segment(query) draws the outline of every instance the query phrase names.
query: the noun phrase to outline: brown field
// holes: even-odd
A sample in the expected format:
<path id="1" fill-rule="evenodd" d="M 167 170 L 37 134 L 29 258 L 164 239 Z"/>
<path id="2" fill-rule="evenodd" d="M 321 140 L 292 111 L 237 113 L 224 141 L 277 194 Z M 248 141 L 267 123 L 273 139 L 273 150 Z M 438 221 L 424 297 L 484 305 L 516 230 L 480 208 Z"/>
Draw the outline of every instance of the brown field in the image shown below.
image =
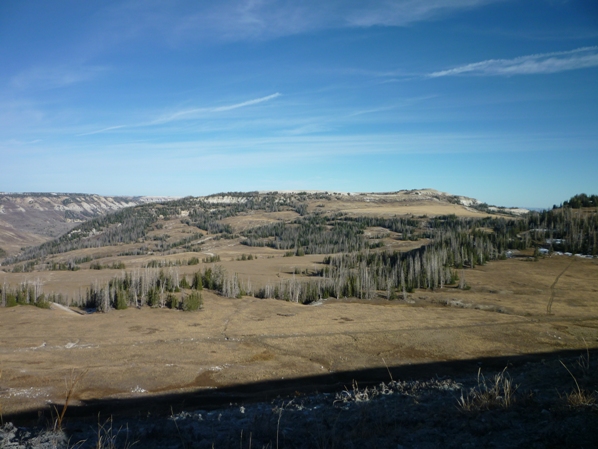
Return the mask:
<path id="1" fill-rule="evenodd" d="M 339 212 L 346 213 L 353 216 L 374 216 L 391 217 L 397 215 L 433 216 L 454 214 L 463 217 L 484 217 L 490 215 L 476 210 L 466 208 L 460 205 L 445 203 L 436 203 L 427 201 L 417 202 L 386 203 L 368 202 L 355 202 L 326 203 L 326 210 L 332 212 Z M 307 209 L 311 212 L 317 210 L 317 206 Z"/>
<path id="2" fill-rule="evenodd" d="M 308 255 L 301 257 L 283 257 L 284 251 L 263 247 L 250 247 L 239 244 L 239 239 L 221 240 L 205 246 L 201 253 L 189 252 L 167 255 L 156 254 L 152 255 L 115 257 L 112 247 L 68 252 L 68 256 L 58 255 L 55 260 L 62 261 L 77 256 L 91 255 L 99 259 L 94 261 L 107 265 L 117 262 L 125 262 L 126 270 L 110 269 L 94 270 L 89 268 L 92 262 L 82 263 L 82 269 L 76 272 L 66 271 L 38 271 L 30 273 L 7 273 L 0 271 L 0 283 L 15 286 L 24 282 L 40 281 L 45 293 L 60 293 L 75 301 L 85 293 L 85 289 L 96 281 L 105 283 L 114 277 L 120 276 L 126 271 L 142 270 L 150 261 L 167 262 L 186 261 L 193 257 L 204 258 L 214 255 L 221 256 L 221 261 L 217 263 L 201 263 L 197 265 L 183 265 L 163 268 L 165 272 L 172 270 L 178 272 L 180 277 L 186 276 L 189 281 L 194 272 L 219 264 L 230 273 L 237 273 L 242 283 L 249 283 L 255 288 L 262 287 L 266 284 L 272 284 L 282 279 L 308 279 L 308 277 L 294 274 L 298 270 L 312 272 L 321 266 L 324 255 Z M 390 241 L 385 249 L 407 251 L 421 246 L 428 242 L 427 238 L 412 242 Z M 242 254 L 251 255 L 256 259 L 250 261 L 238 260 Z"/>
<path id="3" fill-rule="evenodd" d="M 43 407 L 63 400 L 65 380 L 74 372 L 89 370 L 76 389 L 75 402 L 103 398 L 143 397 L 171 392 L 187 392 L 266 380 L 297 378 L 326 373 L 427 362 L 472 359 L 490 356 L 505 356 L 598 347 L 598 261 L 558 256 L 533 262 L 517 259 L 493 262 L 464 272 L 470 291 L 448 287 L 434 291 L 417 290 L 404 301 L 330 300 L 307 306 L 275 300 L 222 298 L 204 290 L 204 309 L 196 313 L 147 308 L 83 315 L 58 309 L 46 310 L 22 306 L 0 310 L 0 404 L 4 415 Z M 282 257 L 283 252 L 265 248 L 248 248 L 233 240 L 218 240 L 203 246 L 204 253 L 174 254 L 163 258 L 181 259 L 206 253 L 220 254 L 223 267 L 256 285 L 291 276 L 295 268 L 311 270 L 323 256 Z M 84 269 L 74 272 L 0 273 L 0 282 L 12 284 L 40 278 L 45 292 L 63 292 L 73 295 L 95 279 L 109 279 L 122 271 Z M 132 270 L 161 255 L 118 257 Z M 175 267 L 182 274 L 191 274 L 205 265 Z M 258 256 L 253 261 L 232 261 L 243 253 Z M 389 244 L 420 246 L 422 242 L 399 242 L 389 239 Z M 558 275 L 563 273 L 553 290 L 550 289 Z M 546 310 L 554 292 L 550 315 Z"/>
<path id="4" fill-rule="evenodd" d="M 472 289 L 464 291 L 451 286 L 435 290 L 417 290 L 398 301 L 331 299 L 310 305 L 252 298 L 228 299 L 204 290 L 204 309 L 194 312 L 144 308 L 89 315 L 54 305 L 51 311 L 27 306 L 0 309 L 0 413 L 7 415 L 46 408 L 64 400 L 65 381 L 78 374 L 85 373 L 74 394 L 73 404 L 85 404 L 99 399 L 150 398 L 171 393 L 187 393 L 285 379 L 307 379 L 318 375 L 415 364 L 531 354 L 598 347 L 598 260 L 554 256 L 534 262 L 523 258 L 498 261 L 459 273 Z M 90 270 L 91 264 L 125 263 L 127 272 L 142 270 L 150 261 L 171 264 L 162 269 L 191 279 L 192 274 L 214 263 L 186 264 L 192 258 L 220 257 L 220 265 L 254 290 L 287 279 L 305 280 L 321 266 L 324 255 L 285 256 L 285 251 L 264 247 L 249 247 L 241 244 L 242 238 L 222 239 L 182 222 L 183 215 L 156 223 L 143 241 L 108 247 L 82 249 L 47 257 L 46 262 L 64 262 L 90 256 L 94 262 L 79 262 L 80 271 L 50 271 L 41 263 L 31 273 L 0 271 L 0 283 L 14 287 L 23 282 L 36 282 L 46 294 L 60 293 L 75 301 L 84 296 L 86 288 L 94 282 L 104 283 L 126 271 L 119 269 Z M 402 195 L 338 196 L 307 202 L 307 212 L 343 213 L 355 216 L 430 216 L 452 214 L 468 218 L 487 215 L 450 202 L 433 200 L 422 201 Z M 221 220 L 236 232 L 274 222 L 295 220 L 299 215 L 289 210 L 271 213 L 253 211 Z M 400 235 L 383 228 L 366 228 L 365 237 L 385 245 L 373 251 L 407 251 L 428 244 L 429 240 L 403 241 Z M 175 244 L 200 232 L 204 235 L 190 243 L 198 252 L 181 252 L 181 247 L 164 251 L 160 244 Z M 8 243 L 12 234 L 1 232 L 0 243 L 12 253 L 26 236 Z M 252 256 L 253 260 L 239 260 L 243 254 Z M 31 236 L 31 244 L 39 243 L 38 236 Z"/>

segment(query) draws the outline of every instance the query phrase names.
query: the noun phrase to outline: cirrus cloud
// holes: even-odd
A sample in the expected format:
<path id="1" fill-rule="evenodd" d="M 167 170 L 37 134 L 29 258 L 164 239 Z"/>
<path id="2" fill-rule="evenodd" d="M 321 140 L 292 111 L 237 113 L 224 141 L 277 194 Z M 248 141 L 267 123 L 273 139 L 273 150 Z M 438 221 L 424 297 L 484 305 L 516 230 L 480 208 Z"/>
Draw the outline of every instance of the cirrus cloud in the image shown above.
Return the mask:
<path id="1" fill-rule="evenodd" d="M 403 27 L 417 22 L 438 19 L 454 13 L 481 7 L 506 0 L 372 0 L 365 2 L 354 0 L 304 0 L 300 2 L 293 0 L 207 0 L 199 3 L 186 0 L 177 0 L 169 2 L 152 2 L 137 0 L 131 0 L 110 9 L 110 41 L 115 36 L 145 38 L 149 32 L 175 45 L 185 41 L 219 41 L 266 40 L 327 29 L 362 28 L 377 26 Z"/>
<path id="2" fill-rule="evenodd" d="M 574 50 L 530 55 L 518 57 L 513 59 L 492 59 L 460 66 L 450 69 L 434 72 L 426 75 L 431 78 L 450 76 L 466 75 L 489 76 L 504 76 L 534 74 L 547 74 L 598 66 L 598 46 L 578 48 Z"/>
<path id="3" fill-rule="evenodd" d="M 87 136 L 124 128 L 133 128 L 146 127 L 165 124 L 170 122 L 182 120 L 191 120 L 206 116 L 209 113 L 214 113 L 225 112 L 254 105 L 272 100 L 283 95 L 278 92 L 264 97 L 257 98 L 234 104 L 208 108 L 207 107 L 181 110 L 160 117 L 151 121 L 141 123 L 125 125 L 118 125 L 106 127 L 100 129 L 78 134 L 78 136 Z"/>

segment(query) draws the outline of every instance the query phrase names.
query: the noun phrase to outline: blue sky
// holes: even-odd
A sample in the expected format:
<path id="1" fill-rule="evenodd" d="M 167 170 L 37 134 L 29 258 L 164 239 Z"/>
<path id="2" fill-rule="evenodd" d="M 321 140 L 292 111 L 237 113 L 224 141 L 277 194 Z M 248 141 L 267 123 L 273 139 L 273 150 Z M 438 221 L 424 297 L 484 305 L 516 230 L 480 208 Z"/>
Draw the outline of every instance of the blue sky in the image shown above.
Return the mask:
<path id="1" fill-rule="evenodd" d="M 598 194 L 598 4 L 592 0 L 369 0 L 280 1 L 270 0 L 172 1 L 22 1 L 0 2 L 0 191 L 88 192 L 109 195 L 199 195 L 228 191 L 314 189 L 344 191 L 389 191 L 428 187 L 504 206 L 550 207 L 579 192 Z"/>

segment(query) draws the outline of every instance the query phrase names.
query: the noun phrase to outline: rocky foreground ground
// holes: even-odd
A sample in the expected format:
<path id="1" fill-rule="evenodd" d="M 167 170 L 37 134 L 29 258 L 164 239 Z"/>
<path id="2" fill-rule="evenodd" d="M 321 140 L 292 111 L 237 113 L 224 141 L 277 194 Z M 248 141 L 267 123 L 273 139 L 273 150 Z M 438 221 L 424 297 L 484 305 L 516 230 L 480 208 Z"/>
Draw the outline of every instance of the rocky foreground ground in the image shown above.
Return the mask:
<path id="1" fill-rule="evenodd" d="M 40 448 L 44 449 L 125 448 L 367 448 L 481 448 L 541 448 L 555 447 L 598 448 L 598 370 L 594 354 L 587 353 L 577 357 L 561 358 L 530 363 L 496 372 L 469 373 L 461 378 L 437 378 L 407 381 L 393 380 L 374 386 L 347 385 L 343 390 L 329 393 L 298 394 L 265 402 L 242 404 L 231 404 L 227 407 L 209 410 L 190 410 L 165 416 L 123 416 L 119 415 L 80 419 L 66 415 L 63 431 L 52 431 L 52 422 L 40 423 L 39 427 L 21 427 L 9 422 L 0 427 L 0 447 L 8 449 Z"/>

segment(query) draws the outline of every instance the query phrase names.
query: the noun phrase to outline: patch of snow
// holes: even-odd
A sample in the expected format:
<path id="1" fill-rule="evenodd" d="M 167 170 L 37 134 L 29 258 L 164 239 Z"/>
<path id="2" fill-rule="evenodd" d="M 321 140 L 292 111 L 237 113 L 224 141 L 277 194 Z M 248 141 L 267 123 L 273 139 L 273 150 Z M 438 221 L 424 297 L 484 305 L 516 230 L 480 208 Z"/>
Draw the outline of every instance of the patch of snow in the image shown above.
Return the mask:
<path id="1" fill-rule="evenodd" d="M 4 397 L 9 398 L 31 398 L 48 397 L 49 393 L 46 391 L 39 388 L 30 387 L 28 388 L 10 388 L 4 393 Z"/>
<path id="2" fill-rule="evenodd" d="M 70 349 L 74 347 L 76 347 L 79 342 L 79 340 L 75 341 L 77 342 L 70 342 L 65 345 L 66 350 L 67 349 Z"/>

